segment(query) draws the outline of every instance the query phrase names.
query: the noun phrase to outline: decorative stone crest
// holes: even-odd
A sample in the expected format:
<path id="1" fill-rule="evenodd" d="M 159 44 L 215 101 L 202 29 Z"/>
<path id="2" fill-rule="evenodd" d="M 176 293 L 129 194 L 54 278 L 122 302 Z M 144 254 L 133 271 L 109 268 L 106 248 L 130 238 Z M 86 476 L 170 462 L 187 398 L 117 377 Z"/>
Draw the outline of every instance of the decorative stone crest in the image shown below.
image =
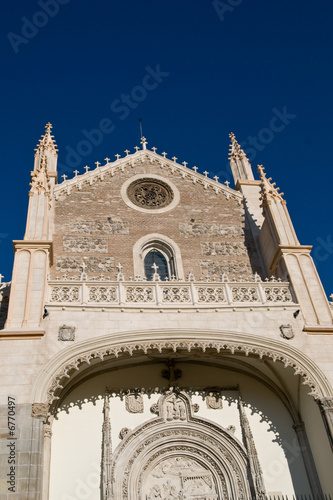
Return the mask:
<path id="1" fill-rule="evenodd" d="M 75 327 L 67 326 L 68 325 L 63 325 L 59 328 L 58 333 L 58 340 L 63 341 L 74 341 L 75 339 Z"/>
<path id="2" fill-rule="evenodd" d="M 206 395 L 206 404 L 208 409 L 222 409 L 223 406 L 222 403 L 221 393 L 218 391 L 209 391 Z"/>
<path id="3" fill-rule="evenodd" d="M 287 325 L 282 325 L 280 326 L 281 336 L 286 339 L 290 339 L 294 338 L 294 333 L 291 325 L 289 324 L 285 324 Z"/>
<path id="4" fill-rule="evenodd" d="M 158 179 L 152 178 L 142 178 L 131 183 L 127 190 L 127 194 L 132 203 L 140 207 L 148 209 L 162 208 L 168 205 L 172 202 L 174 196 L 172 190 L 168 184 Z"/>
<path id="5" fill-rule="evenodd" d="M 129 394 L 125 396 L 125 406 L 127 411 L 131 413 L 143 413 L 144 409 L 144 407 L 143 398 L 141 394 Z"/>

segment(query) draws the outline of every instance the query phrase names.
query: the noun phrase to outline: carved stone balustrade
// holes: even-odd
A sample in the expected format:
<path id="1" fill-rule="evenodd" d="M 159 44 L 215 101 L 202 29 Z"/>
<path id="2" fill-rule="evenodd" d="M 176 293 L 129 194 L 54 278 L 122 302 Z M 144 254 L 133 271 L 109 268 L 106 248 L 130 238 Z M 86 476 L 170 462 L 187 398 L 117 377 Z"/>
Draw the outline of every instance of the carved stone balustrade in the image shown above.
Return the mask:
<path id="1" fill-rule="evenodd" d="M 261 282 L 249 281 L 231 281 L 227 282 L 207 281 L 142 281 L 105 281 L 89 280 L 85 281 L 72 279 L 70 280 L 53 280 L 48 282 L 48 305 L 116 307 L 147 308 L 159 308 L 174 309 L 175 307 L 185 309 L 193 308 L 200 309 L 234 307 L 240 307 L 245 306 L 250 307 L 263 306 L 270 307 L 291 305 L 295 304 L 288 282 L 274 281 Z"/>

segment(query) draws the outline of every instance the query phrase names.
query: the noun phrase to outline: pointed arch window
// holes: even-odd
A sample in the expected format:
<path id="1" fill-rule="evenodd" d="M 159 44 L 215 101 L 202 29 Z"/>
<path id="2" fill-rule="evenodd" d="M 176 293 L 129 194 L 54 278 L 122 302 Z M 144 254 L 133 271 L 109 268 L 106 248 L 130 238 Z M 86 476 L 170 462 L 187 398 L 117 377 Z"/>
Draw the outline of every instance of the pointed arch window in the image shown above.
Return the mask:
<path id="1" fill-rule="evenodd" d="M 170 278 L 173 274 L 173 260 L 169 261 L 165 255 L 160 251 L 156 249 L 151 249 L 146 255 L 144 259 L 144 268 L 146 277 L 149 281 L 153 279 L 154 267 L 162 280 L 170 280 Z"/>
<path id="2" fill-rule="evenodd" d="M 149 281 L 153 280 L 154 268 L 162 281 L 176 279 L 184 280 L 184 275 L 180 250 L 177 244 L 167 236 L 156 233 L 152 233 L 140 238 L 135 244 L 133 248 L 133 253 L 134 275 L 138 277 L 144 277 Z"/>
<path id="3" fill-rule="evenodd" d="M 162 280 L 169 280 L 173 277 L 176 277 L 176 271 L 173 251 L 171 247 L 163 242 L 154 240 L 149 242 L 144 246 L 142 254 L 143 260 L 144 274 L 148 281 L 153 280 L 154 267 Z"/>

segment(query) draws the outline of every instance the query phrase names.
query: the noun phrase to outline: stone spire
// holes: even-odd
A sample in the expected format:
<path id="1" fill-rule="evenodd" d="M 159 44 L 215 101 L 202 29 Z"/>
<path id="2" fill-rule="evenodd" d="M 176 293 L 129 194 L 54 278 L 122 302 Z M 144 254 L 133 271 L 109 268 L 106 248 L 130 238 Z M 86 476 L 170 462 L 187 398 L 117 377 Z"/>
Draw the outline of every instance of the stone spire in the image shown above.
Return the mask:
<path id="1" fill-rule="evenodd" d="M 35 162 L 34 169 L 36 170 L 39 168 L 42 156 L 47 156 L 47 161 L 49 173 L 56 173 L 57 167 L 57 163 L 58 151 L 57 146 L 55 142 L 54 137 L 51 133 L 52 126 L 51 123 L 47 123 L 45 127 L 45 133 L 41 137 L 37 146 L 35 150 Z"/>
<path id="2" fill-rule="evenodd" d="M 229 158 L 230 164 L 234 179 L 235 185 L 240 180 L 254 180 L 254 178 L 252 170 L 251 165 L 245 153 L 237 141 L 234 134 L 230 132 L 229 136 L 231 140 L 229 151 Z"/>
<path id="3" fill-rule="evenodd" d="M 102 431 L 102 479 L 101 483 L 102 489 L 103 499 L 107 500 L 111 498 L 111 479 L 110 474 L 112 455 L 111 423 L 110 420 L 110 406 L 109 395 L 105 393 L 104 402 L 103 413 L 104 415 Z"/>
<path id="4" fill-rule="evenodd" d="M 240 396 L 238 402 L 239 407 L 240 419 L 244 443 L 248 453 L 249 465 L 252 481 L 252 487 L 255 500 L 264 500 L 266 497 L 266 491 L 263 478 L 263 475 L 258 455 L 249 422 L 243 407 L 243 402 Z"/>

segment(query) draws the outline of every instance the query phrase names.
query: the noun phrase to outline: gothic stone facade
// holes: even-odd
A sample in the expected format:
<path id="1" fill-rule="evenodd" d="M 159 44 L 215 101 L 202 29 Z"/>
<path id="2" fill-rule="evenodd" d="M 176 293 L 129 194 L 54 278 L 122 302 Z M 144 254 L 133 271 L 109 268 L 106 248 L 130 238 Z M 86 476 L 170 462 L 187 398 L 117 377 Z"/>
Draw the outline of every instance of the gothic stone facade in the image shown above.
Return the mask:
<path id="1" fill-rule="evenodd" d="M 175 161 L 148 149 L 143 137 L 142 148 L 104 164 L 57 184 L 57 151 L 50 123 L 38 144 L 32 176 L 25 239 L 14 241 L 15 257 L 12 282 L 1 284 L 1 411 L 2 419 L 0 499 L 56 500 L 85 499 L 145 500 L 156 499 L 260 499 L 268 495 L 319 495 L 332 492 L 333 404 L 333 327 L 332 304 L 328 302 L 310 255 L 311 247 L 299 244 L 283 196 L 259 166 L 259 180 L 255 180 L 247 158 L 231 133 L 230 162 L 235 182 L 235 189 Z"/>

